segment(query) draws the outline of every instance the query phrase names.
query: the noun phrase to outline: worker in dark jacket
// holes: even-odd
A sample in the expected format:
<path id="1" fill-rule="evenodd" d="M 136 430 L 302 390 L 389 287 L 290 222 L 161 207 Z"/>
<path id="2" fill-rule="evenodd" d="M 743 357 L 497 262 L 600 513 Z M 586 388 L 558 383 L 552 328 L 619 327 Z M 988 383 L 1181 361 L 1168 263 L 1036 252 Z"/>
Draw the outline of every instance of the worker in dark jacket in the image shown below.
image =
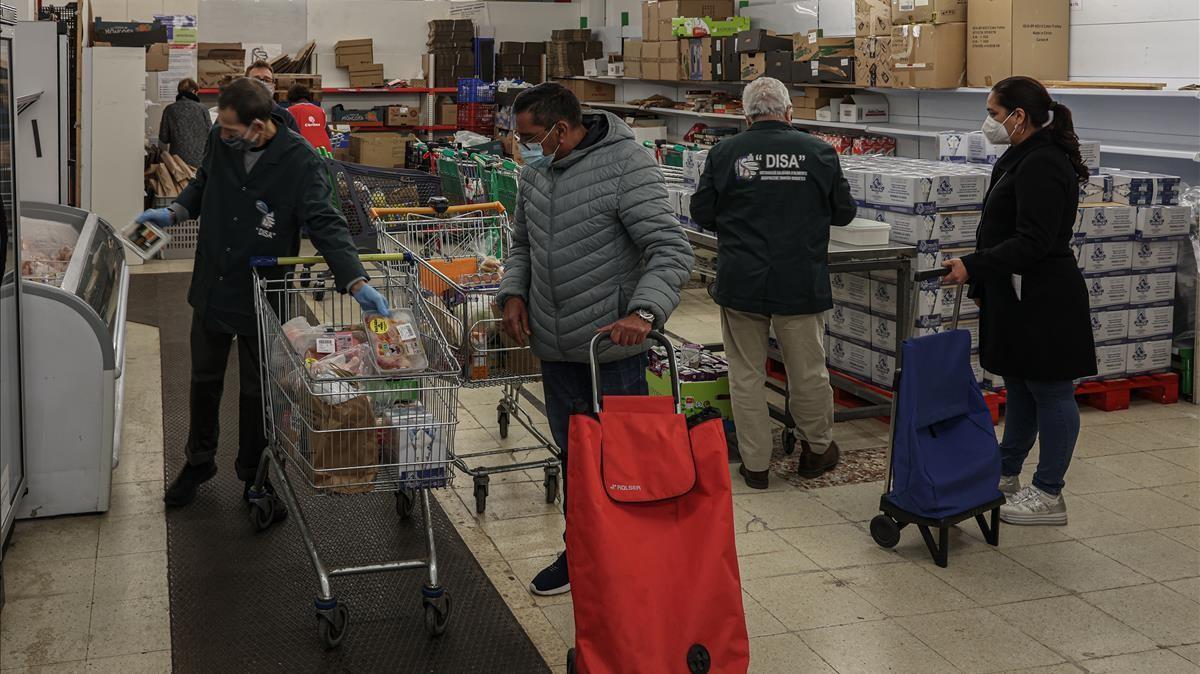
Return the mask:
<path id="1" fill-rule="evenodd" d="M 993 144 L 1012 144 L 995 166 L 985 202 L 974 253 L 943 263 L 950 271 L 945 283 L 971 283 L 970 296 L 980 305 L 980 363 L 985 370 L 1003 376 L 1007 392 L 1000 489 L 1009 497 L 1001 509 L 1001 519 L 1014 524 L 1067 524 L 1066 506 L 1061 490 L 1080 429 L 1074 380 L 1097 373 L 1087 288 L 1069 243 L 1076 219 L 1080 183 L 1087 181 L 1089 172 L 1082 159 L 1069 108 L 1053 101 L 1040 81 L 1015 76 L 997 83 L 989 96 L 983 132 Z M 1032 484 L 1021 489 L 1020 475 L 1025 458 L 1040 437 L 1040 456 Z"/>
<path id="2" fill-rule="evenodd" d="M 740 472 L 749 486 L 766 490 L 772 446 L 771 425 L 765 391 L 765 368 L 769 332 L 773 329 L 780 346 L 789 381 L 789 407 L 802 447 L 798 470 L 803 477 L 816 477 L 833 468 L 840 457 L 833 436 L 833 399 L 824 355 L 824 312 L 833 307 L 827 262 L 830 226 L 845 226 L 855 217 L 856 209 L 835 151 L 827 144 L 791 127 L 792 105 L 787 87 L 774 78 L 760 77 L 745 87 L 742 103 L 751 128 L 720 143 L 709 152 L 697 191 L 691 198 L 691 219 L 718 234 L 719 246 L 717 278 L 713 296 L 721 310 L 725 349 L 729 362 L 730 390 L 742 462 Z"/>
<path id="3" fill-rule="evenodd" d="M 312 240 L 328 262 L 339 290 L 351 293 L 364 309 L 388 314 L 387 302 L 369 284 L 342 215 L 331 205 L 330 185 L 321 158 L 303 138 L 287 129 L 280 118 L 272 115 L 272 100 L 260 84 L 242 77 L 223 88 L 218 101 L 218 126 L 211 131 L 202 165 L 189 185 L 169 208 L 146 211 L 138 219 L 164 227 L 199 215 L 201 223 L 189 300 L 194 310 L 191 328 L 191 388 L 190 429 L 186 450 L 188 461 L 163 498 L 170 507 L 190 504 L 199 485 L 214 476 L 222 385 L 232 342 L 237 340 L 239 364 L 239 449 L 235 470 L 249 491 L 265 443 L 259 369 L 260 360 L 250 259 L 255 256 L 293 256 L 299 253 L 301 226 L 306 226 Z M 264 269 L 267 278 L 283 278 L 285 268 Z"/>

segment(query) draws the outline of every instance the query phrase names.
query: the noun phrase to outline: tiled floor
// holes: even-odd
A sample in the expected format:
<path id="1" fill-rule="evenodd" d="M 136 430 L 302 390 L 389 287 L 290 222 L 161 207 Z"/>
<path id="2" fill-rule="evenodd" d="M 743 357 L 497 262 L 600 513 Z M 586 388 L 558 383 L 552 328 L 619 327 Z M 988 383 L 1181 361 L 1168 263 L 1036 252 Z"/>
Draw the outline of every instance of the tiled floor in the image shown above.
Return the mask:
<path id="1" fill-rule="evenodd" d="M 1140 403 L 1118 414 L 1083 409 L 1084 430 L 1067 484 L 1071 524 L 1056 528 L 1003 528 L 1000 548 L 993 549 L 968 525 L 955 533 L 950 567 L 933 566 L 916 532 L 907 531 L 896 550 L 884 550 L 872 543 L 865 524 L 875 513 L 880 483 L 803 490 L 775 480 L 770 491 L 750 493 L 735 476 L 734 509 L 753 672 L 1005 671 L 1052 672 L 1200 672 L 1200 412 L 1195 406 Z M 0 664 L 5 672 L 166 671 L 170 663 L 165 564 L 165 529 L 161 508 L 161 437 L 157 333 L 143 326 L 131 326 L 128 406 L 125 456 L 116 474 L 112 510 L 108 515 L 20 523 L 6 566 L 10 596 L 0 625 Z M 540 471 L 493 477 L 486 514 L 475 516 L 469 477 L 459 475 L 455 488 L 437 496 L 526 631 L 557 673 L 575 634 L 570 596 L 534 598 L 525 586 L 562 548 L 562 519 L 557 507 L 543 503 Z M 475 449 L 524 445 L 529 438 L 518 427 L 502 442 L 495 428 L 496 389 L 462 390 L 457 446 Z M 696 342 L 720 341 L 715 313 L 702 290 L 691 290 L 668 328 Z M 836 433 L 871 445 L 886 439 L 887 427 L 873 420 L 839 425 Z"/>

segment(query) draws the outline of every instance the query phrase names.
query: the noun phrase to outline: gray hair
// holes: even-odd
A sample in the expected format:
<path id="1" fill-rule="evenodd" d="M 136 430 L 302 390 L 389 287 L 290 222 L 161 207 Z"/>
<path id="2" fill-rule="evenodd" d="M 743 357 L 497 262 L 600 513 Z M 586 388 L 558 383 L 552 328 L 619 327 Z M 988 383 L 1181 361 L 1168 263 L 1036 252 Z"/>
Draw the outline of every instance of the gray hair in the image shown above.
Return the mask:
<path id="1" fill-rule="evenodd" d="M 768 77 L 758 77 L 746 85 L 743 94 L 743 104 L 744 114 L 751 119 L 767 116 L 785 116 L 791 104 L 790 92 L 785 85 L 777 79 Z"/>

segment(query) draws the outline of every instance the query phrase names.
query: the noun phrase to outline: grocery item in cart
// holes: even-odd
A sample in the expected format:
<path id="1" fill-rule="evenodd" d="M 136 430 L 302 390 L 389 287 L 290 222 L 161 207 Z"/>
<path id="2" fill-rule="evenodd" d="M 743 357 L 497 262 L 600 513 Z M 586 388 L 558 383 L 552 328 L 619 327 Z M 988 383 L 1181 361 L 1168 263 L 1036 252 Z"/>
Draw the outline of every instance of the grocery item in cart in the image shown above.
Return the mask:
<path id="1" fill-rule="evenodd" d="M 312 325 L 305 316 L 296 316 L 285 323 L 280 327 L 296 354 L 303 355 L 314 347 L 316 337 L 320 330 L 317 326 Z"/>
<path id="2" fill-rule="evenodd" d="M 382 412 L 379 424 L 382 429 L 379 434 L 381 463 L 396 465 L 402 482 L 409 486 L 428 487 L 443 486 L 446 476 L 446 468 L 449 458 L 449 427 L 444 424 L 439 424 L 420 402 L 390 406 Z"/>
<path id="3" fill-rule="evenodd" d="M 428 365 L 414 316 L 410 309 L 394 309 L 388 317 L 371 312 L 364 313 L 364 319 L 376 364 L 381 372 L 411 372 L 425 369 Z"/>
<path id="4" fill-rule="evenodd" d="M 363 394 L 335 404 L 327 404 L 328 398 L 314 396 L 311 404 L 312 416 L 309 436 L 315 487 L 342 493 L 364 493 L 372 490 L 379 460 L 379 448 L 375 431 L 375 415 L 369 398 Z M 328 382 L 328 385 L 348 385 L 352 382 Z"/>

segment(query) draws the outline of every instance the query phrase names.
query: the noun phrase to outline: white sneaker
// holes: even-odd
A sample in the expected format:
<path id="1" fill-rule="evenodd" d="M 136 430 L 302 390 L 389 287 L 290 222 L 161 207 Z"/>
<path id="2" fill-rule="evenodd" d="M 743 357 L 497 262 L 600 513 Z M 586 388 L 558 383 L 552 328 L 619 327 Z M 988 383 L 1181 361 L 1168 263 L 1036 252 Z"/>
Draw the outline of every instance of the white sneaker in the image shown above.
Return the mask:
<path id="1" fill-rule="evenodd" d="M 1009 476 L 1001 476 L 998 487 L 1001 491 L 1008 499 L 1021 490 L 1020 474 Z"/>
<path id="2" fill-rule="evenodd" d="M 1009 497 L 1008 502 L 1000 507 L 1000 519 L 1006 523 L 1020 525 L 1067 525 L 1067 516 L 1065 499 L 1062 495 L 1054 496 L 1044 492 L 1032 485 L 1028 485 Z"/>

